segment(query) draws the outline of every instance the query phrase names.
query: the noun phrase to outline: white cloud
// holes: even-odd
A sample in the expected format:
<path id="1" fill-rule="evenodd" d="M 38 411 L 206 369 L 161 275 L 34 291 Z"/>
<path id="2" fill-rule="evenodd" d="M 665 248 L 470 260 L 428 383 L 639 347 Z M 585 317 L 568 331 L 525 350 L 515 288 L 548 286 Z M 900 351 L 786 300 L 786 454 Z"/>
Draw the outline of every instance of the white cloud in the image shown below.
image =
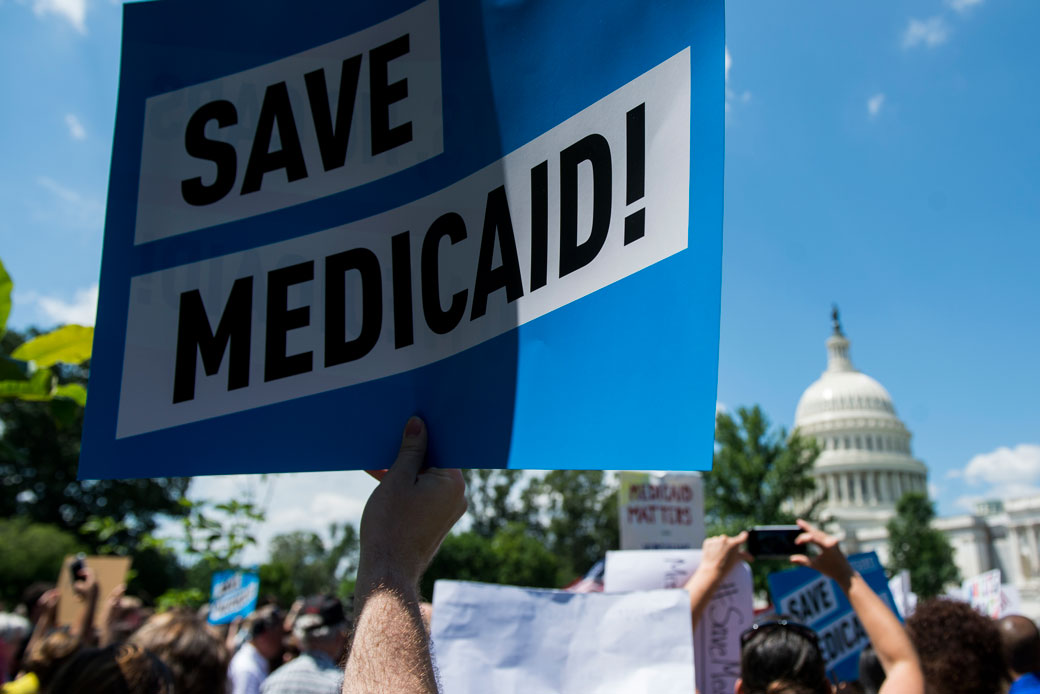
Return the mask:
<path id="1" fill-rule="evenodd" d="M 903 35 L 903 48 L 911 48 L 922 44 L 928 47 L 934 47 L 945 43 L 949 37 L 950 28 L 944 18 L 940 16 L 937 16 L 922 20 L 911 18 Z"/>
<path id="2" fill-rule="evenodd" d="M 724 59 L 725 67 L 725 79 L 728 84 L 730 70 L 732 63 L 732 58 L 727 46 L 725 49 L 725 61 Z"/>
<path id="3" fill-rule="evenodd" d="M 730 88 L 729 80 L 730 72 L 732 65 L 732 57 L 726 46 L 724 63 L 725 71 L 725 109 L 728 113 L 731 108 L 731 104 L 736 101 L 743 103 L 748 103 L 751 99 L 751 92 L 746 90 L 739 94 Z"/>
<path id="4" fill-rule="evenodd" d="M 985 0 L 947 0 L 947 3 L 952 9 L 961 14 L 967 13 L 974 7 L 981 4 Z"/>
<path id="5" fill-rule="evenodd" d="M 941 496 L 942 489 L 937 485 L 933 483 L 929 483 L 927 487 L 929 496 L 932 500 L 937 499 Z"/>
<path id="6" fill-rule="evenodd" d="M 868 113 L 871 118 L 878 116 L 882 109 L 885 101 L 885 94 L 879 93 L 870 97 L 867 101 L 867 109 Z"/>
<path id="7" fill-rule="evenodd" d="M 79 33 L 86 34 L 87 30 L 85 21 L 86 15 L 86 0 L 33 0 L 33 9 L 37 16 L 41 17 L 50 14 L 54 15 L 69 22 Z"/>
<path id="8" fill-rule="evenodd" d="M 31 291 L 18 293 L 15 299 L 19 303 L 35 304 L 45 321 L 55 324 L 65 324 L 94 325 L 98 298 L 98 285 L 76 290 L 71 301 L 67 301 L 59 297 L 42 295 Z"/>
<path id="9" fill-rule="evenodd" d="M 993 451 L 974 456 L 962 470 L 947 473 L 948 478 L 962 477 L 971 487 L 984 487 L 983 493 L 961 497 L 957 502 L 959 506 L 969 509 L 980 501 L 992 499 L 1009 499 L 1040 495 L 1040 444 L 1021 444 L 1012 448 L 1000 447 Z"/>
<path id="10" fill-rule="evenodd" d="M 83 125 L 76 115 L 70 113 L 65 116 L 65 122 L 68 128 L 70 137 L 76 140 L 82 140 L 86 139 L 86 131 Z"/>
<path id="11" fill-rule="evenodd" d="M 42 176 L 37 179 L 38 184 L 53 195 L 57 200 L 57 206 L 49 206 L 41 212 L 41 217 L 50 220 L 57 214 L 65 221 L 79 227 L 94 230 L 102 230 L 104 221 L 104 204 L 94 199 L 90 198 L 75 190 L 61 184 L 49 177 Z"/>

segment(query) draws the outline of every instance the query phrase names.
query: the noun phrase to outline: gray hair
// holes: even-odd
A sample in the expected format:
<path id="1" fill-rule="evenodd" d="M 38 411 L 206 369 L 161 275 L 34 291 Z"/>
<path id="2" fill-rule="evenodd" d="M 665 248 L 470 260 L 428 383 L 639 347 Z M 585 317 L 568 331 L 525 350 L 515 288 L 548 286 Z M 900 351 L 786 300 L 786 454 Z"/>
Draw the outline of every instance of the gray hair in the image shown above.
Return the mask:
<path id="1" fill-rule="evenodd" d="M 332 639 L 346 628 L 348 622 L 342 622 L 332 625 L 325 625 L 320 615 L 307 614 L 299 616 L 293 626 L 293 634 L 298 641 L 302 650 L 307 650 L 316 643 Z"/>

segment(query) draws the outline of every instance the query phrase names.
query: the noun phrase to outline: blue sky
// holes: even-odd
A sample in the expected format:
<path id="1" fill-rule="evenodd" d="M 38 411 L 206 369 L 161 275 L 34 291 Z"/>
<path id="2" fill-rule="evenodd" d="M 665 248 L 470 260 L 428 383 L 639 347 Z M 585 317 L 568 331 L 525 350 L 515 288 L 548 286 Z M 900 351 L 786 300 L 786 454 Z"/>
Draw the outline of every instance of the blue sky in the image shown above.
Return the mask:
<path id="1" fill-rule="evenodd" d="M 1035 74 L 1040 55 L 1033 33 L 1040 24 L 1040 3 L 985 0 L 890 0 L 865 3 L 742 1 L 727 8 L 727 156 L 719 401 L 727 408 L 759 402 L 775 422 L 790 427 L 799 395 L 823 371 L 831 301 L 840 304 L 855 364 L 888 387 L 900 415 L 914 434 L 914 453 L 927 463 L 941 514 L 961 513 L 977 498 L 1040 491 L 1040 369 L 1037 365 L 1040 305 L 1040 95 Z M 119 64 L 121 6 L 109 0 L 0 0 L 0 85 L 5 101 L 0 113 L 0 240 L 0 254 L 16 282 L 14 327 L 93 320 Z M 273 530 L 357 518 L 372 483 L 357 473 L 279 476 L 271 493 Z M 238 478 L 211 478 L 197 482 L 197 495 L 227 496 L 260 482 Z"/>

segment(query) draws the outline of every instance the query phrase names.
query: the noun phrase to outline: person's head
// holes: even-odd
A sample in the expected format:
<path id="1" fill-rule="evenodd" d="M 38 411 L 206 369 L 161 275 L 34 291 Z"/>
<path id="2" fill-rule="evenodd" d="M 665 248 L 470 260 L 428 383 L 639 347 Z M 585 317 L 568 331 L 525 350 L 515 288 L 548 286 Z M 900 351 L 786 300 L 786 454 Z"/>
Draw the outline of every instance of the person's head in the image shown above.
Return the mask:
<path id="1" fill-rule="evenodd" d="M 70 659 L 57 673 L 48 688 L 42 690 L 43 694 L 63 694 L 67 692 L 102 692 L 106 694 L 175 694 L 172 674 L 157 656 L 138 646 L 130 644 L 120 644 L 98 649 L 82 650 Z"/>
<path id="2" fill-rule="evenodd" d="M 1003 618 L 998 622 L 1005 662 L 1013 678 L 1017 678 L 1024 674 L 1040 671 L 1040 631 L 1033 621 L 1023 616 L 1014 615 Z"/>
<path id="3" fill-rule="evenodd" d="M 881 664 L 876 652 L 872 646 L 867 646 L 860 654 L 858 669 L 859 681 L 865 694 L 877 694 L 886 677 L 885 671 Z"/>
<path id="4" fill-rule="evenodd" d="M 223 692 L 226 687 L 227 671 L 230 658 L 222 639 L 192 612 L 170 611 L 153 616 L 131 637 L 130 642 L 155 654 L 169 667 L 175 683 L 177 694 L 206 694 Z"/>
<path id="5" fill-rule="evenodd" d="M 807 627 L 785 619 L 781 618 L 774 621 L 755 625 L 742 636 L 741 663 L 741 677 L 736 681 L 735 694 L 831 694 L 832 688 L 827 678 L 825 664 L 815 633 Z"/>
<path id="6" fill-rule="evenodd" d="M 995 694 L 1001 691 L 1006 676 L 999 632 L 994 621 L 978 613 L 966 603 L 937 597 L 919 604 L 913 615 L 906 620 L 907 631 L 919 657 L 926 682 L 926 690 L 933 693 L 954 692 L 961 694 Z"/>
<path id="7" fill-rule="evenodd" d="M 21 601 L 21 605 L 30 621 L 34 623 L 38 621 L 40 614 L 40 609 L 39 602 L 43 594 L 55 587 L 53 583 L 41 582 L 34 582 L 27 587 L 23 592 Z"/>
<path id="8" fill-rule="evenodd" d="M 282 624 L 284 617 L 276 605 L 268 605 L 258 609 L 248 620 L 247 626 L 250 636 L 250 641 L 260 654 L 268 660 L 273 660 L 279 657 L 281 652 L 283 632 Z"/>
<path id="9" fill-rule="evenodd" d="M 298 643 L 301 652 L 319 651 L 337 660 L 341 655 L 349 634 L 350 626 L 342 604 L 337 598 L 330 596 L 317 596 L 307 601 L 293 625 L 293 635 Z"/>
<path id="10" fill-rule="evenodd" d="M 83 647 L 79 638 L 72 635 L 67 629 L 59 629 L 51 632 L 35 644 L 31 650 L 26 653 L 23 664 L 23 669 L 36 675 L 40 684 L 41 690 L 45 690 L 57 671 Z"/>

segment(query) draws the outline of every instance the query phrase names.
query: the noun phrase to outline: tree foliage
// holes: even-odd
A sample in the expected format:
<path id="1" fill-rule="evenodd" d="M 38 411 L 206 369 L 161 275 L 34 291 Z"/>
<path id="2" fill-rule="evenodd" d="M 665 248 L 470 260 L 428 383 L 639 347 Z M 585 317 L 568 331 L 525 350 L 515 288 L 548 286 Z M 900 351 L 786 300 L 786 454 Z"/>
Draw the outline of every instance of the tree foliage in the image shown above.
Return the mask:
<path id="1" fill-rule="evenodd" d="M 955 563 L 953 549 L 944 534 L 930 525 L 935 516 L 934 504 L 921 492 L 908 492 L 901 497 L 896 506 L 896 515 L 887 525 L 890 552 L 889 569 L 892 575 L 904 570 L 909 570 L 911 587 L 921 600 L 941 595 L 948 585 L 957 583 L 962 579 Z"/>
<path id="2" fill-rule="evenodd" d="M 758 405 L 751 408 L 738 407 L 735 418 L 725 411 L 716 416 L 716 450 L 711 471 L 703 473 L 706 521 L 709 536 L 722 533 L 733 535 L 757 525 L 778 524 L 792 524 L 799 517 L 812 520 L 825 497 L 817 493 L 811 471 L 820 450 L 814 440 L 800 436 L 797 430 L 789 435 L 784 429 L 774 427 Z M 766 576 L 770 573 L 790 566 L 782 562 L 758 561 L 753 566 L 756 590 L 766 591 Z"/>
<path id="3" fill-rule="evenodd" d="M 27 518 L 0 519 L 0 598 L 9 609 L 13 609 L 25 588 L 36 581 L 56 582 L 65 556 L 86 550 L 85 546 L 76 536 L 53 525 L 32 522 Z"/>
<path id="4" fill-rule="evenodd" d="M 291 593 L 291 599 L 319 594 L 340 593 L 343 581 L 351 581 L 356 574 L 359 549 L 359 535 L 351 523 L 333 524 L 329 526 L 329 541 L 314 532 L 300 531 L 274 536 L 269 545 L 269 559 L 261 568 L 261 582 L 264 591 L 272 590 L 281 596 L 286 593 Z M 272 585 L 266 585 L 264 581 L 266 575 Z"/>

